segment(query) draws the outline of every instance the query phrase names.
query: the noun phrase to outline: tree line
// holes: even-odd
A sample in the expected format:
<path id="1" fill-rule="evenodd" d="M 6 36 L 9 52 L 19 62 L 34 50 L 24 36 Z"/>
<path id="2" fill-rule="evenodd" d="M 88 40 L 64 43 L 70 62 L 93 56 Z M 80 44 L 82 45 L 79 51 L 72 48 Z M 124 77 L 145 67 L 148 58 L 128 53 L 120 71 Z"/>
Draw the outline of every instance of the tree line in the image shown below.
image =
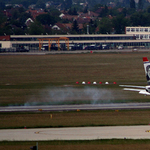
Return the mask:
<path id="1" fill-rule="evenodd" d="M 82 13 L 87 13 L 89 10 L 95 12 L 97 12 L 99 15 L 96 19 L 92 20 L 91 18 L 90 22 L 83 24 L 83 30 L 79 29 L 79 25 L 77 21 L 77 20 L 72 21 L 72 22 L 68 20 L 60 19 L 59 15 L 62 13 L 57 9 L 51 7 L 44 10 L 47 13 L 37 16 L 33 23 L 31 23 L 28 27 L 25 23 L 28 18 L 32 18 L 31 14 L 26 12 L 27 9 L 23 8 L 25 7 L 20 7 L 14 8 L 10 6 L 4 8 L 11 14 L 9 17 L 5 15 L 4 10 L 0 9 L 0 35 L 14 35 L 12 34 L 18 35 L 31 34 L 29 35 L 48 34 L 68 34 L 66 33 L 75 34 L 86 34 L 87 32 L 87 26 L 88 24 L 90 34 L 124 34 L 125 32 L 125 27 L 128 26 L 149 26 L 150 24 L 150 6 L 145 9 L 141 8 L 143 1 L 139 0 L 139 4 L 135 4 L 134 0 L 130 0 L 130 6 L 129 8 L 119 7 L 120 8 L 116 7 L 110 9 L 107 5 L 98 4 L 89 9 L 88 7 L 82 9 Z M 70 31 L 66 31 L 60 30 L 61 31 L 52 30 L 52 26 L 58 22 L 61 23 L 72 23 L 72 27 L 71 27 Z M 78 15 L 78 11 L 79 11 L 77 7 L 70 7 L 67 11 L 68 14 L 73 15 Z M 100 13 L 96 11 L 100 8 L 102 8 L 101 9 Z"/>

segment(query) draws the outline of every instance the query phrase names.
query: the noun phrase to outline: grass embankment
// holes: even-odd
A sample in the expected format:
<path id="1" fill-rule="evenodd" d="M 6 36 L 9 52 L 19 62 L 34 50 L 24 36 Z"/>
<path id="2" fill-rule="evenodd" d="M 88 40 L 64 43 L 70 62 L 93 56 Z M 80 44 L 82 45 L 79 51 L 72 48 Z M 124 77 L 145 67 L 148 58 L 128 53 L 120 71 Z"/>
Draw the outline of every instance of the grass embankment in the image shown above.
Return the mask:
<path id="1" fill-rule="evenodd" d="M 111 150 L 133 150 L 148 150 L 150 146 L 150 140 L 121 140 L 114 139 L 110 140 L 100 140 L 82 141 L 56 141 L 38 142 L 38 149 L 41 150 L 51 149 L 60 150 L 94 150 Z M 34 145 L 36 145 L 36 142 L 9 142 L 5 141 L 7 142 L 0 142 L 0 150 L 9 150 L 7 149 L 16 150 L 27 150 Z"/>
<path id="2" fill-rule="evenodd" d="M 99 111 L 89 111 L 69 112 L 55 112 L 43 113 L 45 112 L 37 113 L 5 113 L 1 113 L 0 116 L 0 127 L 1 129 L 14 128 L 23 128 L 26 126 L 27 128 L 31 128 L 54 127 L 74 127 L 95 126 L 112 126 L 133 125 L 147 125 L 150 123 L 150 119 L 149 114 L 150 114 L 150 110 L 103 110 Z"/>

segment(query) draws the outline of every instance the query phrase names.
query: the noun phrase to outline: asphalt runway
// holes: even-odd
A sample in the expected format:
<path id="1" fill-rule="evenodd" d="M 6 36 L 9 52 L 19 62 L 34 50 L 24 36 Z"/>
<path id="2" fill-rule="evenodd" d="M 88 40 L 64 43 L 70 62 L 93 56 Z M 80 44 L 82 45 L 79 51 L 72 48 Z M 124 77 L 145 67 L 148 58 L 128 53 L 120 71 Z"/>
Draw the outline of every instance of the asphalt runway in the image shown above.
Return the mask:
<path id="1" fill-rule="evenodd" d="M 68 111 L 85 110 L 98 110 L 111 109 L 115 109 L 113 110 L 118 109 L 150 109 L 150 103 L 111 103 L 113 104 L 109 103 L 111 104 L 88 104 L 72 105 L 49 105 L 33 106 L 14 106 L 0 107 L 0 112 L 20 112 L 37 111 Z"/>
<path id="2" fill-rule="evenodd" d="M 108 127 L 77 127 L 71 128 L 73 127 L 67 128 L 50 128 L 24 129 L 13 129 L 3 130 L 5 129 L 0 130 L 0 141 L 32 141 L 53 140 L 84 140 L 105 139 L 150 139 L 150 125 L 147 125 L 143 126 L 118 126 L 112 127 L 114 126 Z M 29 111 L 61 111 L 76 110 L 80 109 L 81 110 L 85 110 L 116 109 L 146 109 L 150 108 L 150 103 L 118 103 L 114 104 L 98 104 L 92 105 L 94 104 L 73 105 L 63 105 L 31 106 L 18 106 L 4 107 L 0 107 L 0 112 L 19 112 L 24 111 L 22 112 Z"/>
<path id="3" fill-rule="evenodd" d="M 34 141 L 53 140 L 85 140 L 104 139 L 150 139 L 150 125 L 145 125 L 147 126 L 125 126 L 105 127 L 87 127 L 67 128 L 44 128 L 30 129 L 16 129 L 0 130 L 0 141 L 5 141 L 3 140 L 12 141 Z"/>

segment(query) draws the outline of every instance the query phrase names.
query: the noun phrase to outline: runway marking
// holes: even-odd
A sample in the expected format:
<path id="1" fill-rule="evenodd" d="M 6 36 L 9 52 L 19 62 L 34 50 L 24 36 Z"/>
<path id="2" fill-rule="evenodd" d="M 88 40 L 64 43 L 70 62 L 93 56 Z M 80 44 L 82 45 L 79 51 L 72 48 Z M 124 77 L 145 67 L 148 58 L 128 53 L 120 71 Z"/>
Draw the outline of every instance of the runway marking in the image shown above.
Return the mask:
<path id="1" fill-rule="evenodd" d="M 48 135 L 48 133 L 44 133 L 47 131 L 38 131 L 33 133 L 37 134 L 41 134 Z"/>
<path id="2" fill-rule="evenodd" d="M 150 132 L 150 130 L 146 130 L 145 132 Z"/>

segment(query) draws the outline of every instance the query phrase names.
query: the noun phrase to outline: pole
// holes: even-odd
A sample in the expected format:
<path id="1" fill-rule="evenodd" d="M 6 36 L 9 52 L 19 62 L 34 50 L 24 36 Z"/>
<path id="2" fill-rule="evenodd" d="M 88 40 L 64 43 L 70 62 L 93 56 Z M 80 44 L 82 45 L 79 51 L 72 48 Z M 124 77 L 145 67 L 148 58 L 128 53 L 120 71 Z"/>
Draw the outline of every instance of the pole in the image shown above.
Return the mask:
<path id="1" fill-rule="evenodd" d="M 38 142 L 36 142 L 36 150 L 38 150 Z"/>

